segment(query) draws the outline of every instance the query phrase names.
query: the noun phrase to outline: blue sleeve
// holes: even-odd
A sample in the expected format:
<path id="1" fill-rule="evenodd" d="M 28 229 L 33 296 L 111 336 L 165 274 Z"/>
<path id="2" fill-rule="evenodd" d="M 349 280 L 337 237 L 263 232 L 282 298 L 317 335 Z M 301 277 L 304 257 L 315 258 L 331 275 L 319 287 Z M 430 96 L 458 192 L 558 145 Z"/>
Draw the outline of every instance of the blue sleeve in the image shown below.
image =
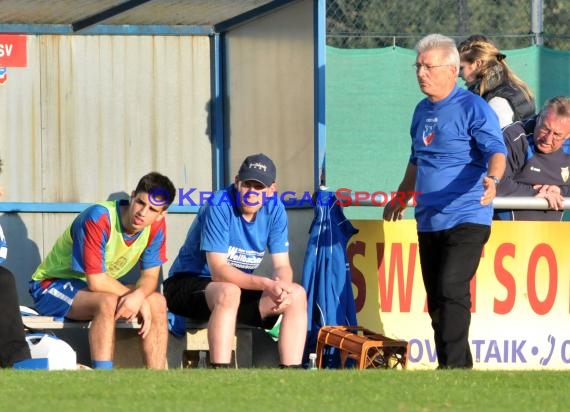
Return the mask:
<path id="1" fill-rule="evenodd" d="M 160 219 L 162 220 L 153 223 L 151 227 L 151 232 L 149 238 L 148 244 L 141 256 L 139 260 L 142 269 L 146 269 L 160 266 L 167 261 L 166 254 L 166 228 L 165 219 Z"/>
<path id="2" fill-rule="evenodd" d="M 473 107 L 473 118 L 470 125 L 469 133 L 475 140 L 478 148 L 484 155 L 485 160 L 488 161 L 494 154 L 501 153 L 507 156 L 507 150 L 503 138 L 501 129 L 499 123 L 498 117 L 492 109 L 482 98 L 474 100 Z"/>
<path id="3" fill-rule="evenodd" d="M 410 145 L 411 145 L 410 155 L 408 161 L 412 164 L 416 166 L 417 166 L 417 159 L 413 143 L 415 132 L 418 126 L 418 112 L 420 111 L 420 107 L 421 103 L 419 103 L 416 107 L 413 115 L 409 133 L 410 133 L 411 141 Z"/>
<path id="4" fill-rule="evenodd" d="M 92 274 L 103 273 L 106 271 L 105 262 L 105 247 L 109 239 L 110 233 L 110 220 L 108 211 L 104 206 L 98 205 L 93 205 L 88 208 L 79 215 L 73 222 L 70 229 L 73 242 L 71 268 L 75 271 L 87 274 Z"/>

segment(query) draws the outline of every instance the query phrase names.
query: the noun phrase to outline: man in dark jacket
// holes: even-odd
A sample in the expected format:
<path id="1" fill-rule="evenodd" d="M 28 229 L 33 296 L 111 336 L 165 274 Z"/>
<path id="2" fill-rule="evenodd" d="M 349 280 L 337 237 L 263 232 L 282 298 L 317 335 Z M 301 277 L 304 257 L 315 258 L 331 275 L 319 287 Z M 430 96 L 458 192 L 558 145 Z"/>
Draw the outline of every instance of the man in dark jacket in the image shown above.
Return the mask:
<path id="1" fill-rule="evenodd" d="M 0 368 L 11 367 L 18 364 L 18 362 L 27 360 L 31 357 L 29 347 L 25 337 L 25 332 L 20 313 L 16 285 L 13 274 L 6 268 L 1 266 L 6 259 L 8 250 L 6 240 L 2 229 L 0 226 Z M 0 160 L 0 172 L 2 167 L 2 160 Z M 0 197 L 3 195 L 0 190 Z"/>
<path id="2" fill-rule="evenodd" d="M 570 194 L 570 155 L 566 154 L 562 148 L 565 142 L 570 136 L 570 98 L 561 96 L 549 99 L 539 114 L 524 123 L 516 122 L 505 128 L 503 133 L 508 152 L 506 173 L 498 188 L 497 196 L 533 196 L 545 198 L 549 205 L 549 210 L 497 210 L 494 217 L 501 220 L 539 220 L 558 221 L 562 219 L 564 198 Z"/>

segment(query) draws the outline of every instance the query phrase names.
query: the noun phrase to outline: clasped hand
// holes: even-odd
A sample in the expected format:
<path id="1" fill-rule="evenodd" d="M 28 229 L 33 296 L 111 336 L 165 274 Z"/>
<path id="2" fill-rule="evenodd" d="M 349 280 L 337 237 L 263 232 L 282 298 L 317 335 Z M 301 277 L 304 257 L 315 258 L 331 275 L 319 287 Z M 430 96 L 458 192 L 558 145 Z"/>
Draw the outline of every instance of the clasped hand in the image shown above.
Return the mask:
<path id="1" fill-rule="evenodd" d="M 291 303 L 292 295 L 292 288 L 290 282 L 285 282 L 276 277 L 271 286 L 267 291 L 275 305 L 273 308 L 273 312 L 281 312 Z"/>
<path id="2" fill-rule="evenodd" d="M 536 197 L 541 197 L 546 199 L 548 203 L 549 208 L 555 210 L 560 210 L 564 209 L 564 197 L 562 196 L 560 187 L 553 185 L 536 185 L 532 187 L 539 192 L 536 195 Z"/>
<path id="3" fill-rule="evenodd" d="M 146 301 L 146 298 L 142 291 L 136 289 L 120 297 L 118 301 L 115 313 L 115 320 L 124 319 L 128 320 L 130 322 L 137 320 L 142 324 L 138 334 L 145 338 L 150 330 L 151 322 L 151 314 L 149 305 Z"/>

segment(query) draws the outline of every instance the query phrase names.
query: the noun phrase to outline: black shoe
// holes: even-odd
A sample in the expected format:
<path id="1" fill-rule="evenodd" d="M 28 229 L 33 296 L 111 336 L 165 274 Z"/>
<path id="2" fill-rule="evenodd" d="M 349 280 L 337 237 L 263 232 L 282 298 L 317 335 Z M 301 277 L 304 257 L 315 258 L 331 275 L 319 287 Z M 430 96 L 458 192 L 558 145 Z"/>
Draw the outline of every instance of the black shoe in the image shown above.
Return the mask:
<path id="1" fill-rule="evenodd" d="M 211 363 L 210 366 L 210 368 L 215 369 L 227 369 L 231 368 L 231 364 L 229 363 Z"/>
<path id="2" fill-rule="evenodd" d="M 279 367 L 281 369 L 302 369 L 302 365 L 300 364 L 292 365 L 288 365 L 280 364 Z"/>

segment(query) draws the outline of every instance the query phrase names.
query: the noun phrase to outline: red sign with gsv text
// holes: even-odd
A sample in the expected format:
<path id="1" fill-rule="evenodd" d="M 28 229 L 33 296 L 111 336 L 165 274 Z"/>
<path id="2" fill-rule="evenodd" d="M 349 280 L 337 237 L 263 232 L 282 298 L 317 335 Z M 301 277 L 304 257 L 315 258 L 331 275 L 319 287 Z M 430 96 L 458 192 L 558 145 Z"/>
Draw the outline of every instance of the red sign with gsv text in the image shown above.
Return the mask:
<path id="1" fill-rule="evenodd" d="M 0 67 L 27 67 L 27 35 L 22 35 L 0 34 Z"/>

